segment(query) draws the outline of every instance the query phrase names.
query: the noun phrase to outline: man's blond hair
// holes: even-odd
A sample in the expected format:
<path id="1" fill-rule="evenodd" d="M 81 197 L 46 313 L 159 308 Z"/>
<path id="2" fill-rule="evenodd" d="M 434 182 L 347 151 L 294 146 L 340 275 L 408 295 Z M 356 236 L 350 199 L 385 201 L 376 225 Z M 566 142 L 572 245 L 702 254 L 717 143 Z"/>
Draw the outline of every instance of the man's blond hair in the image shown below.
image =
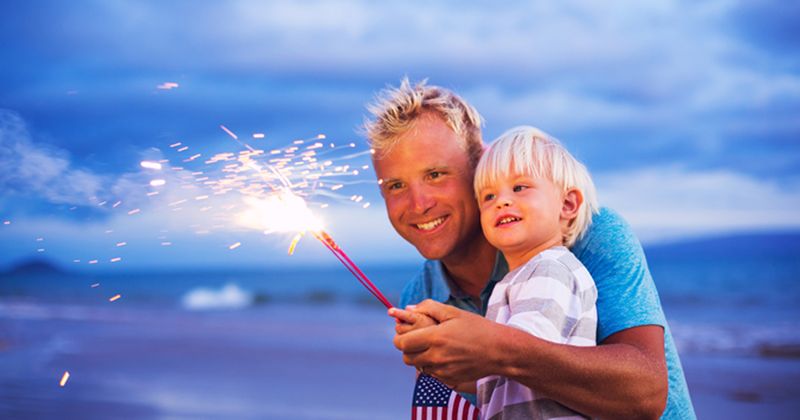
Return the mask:
<path id="1" fill-rule="evenodd" d="M 476 110 L 463 99 L 450 90 L 437 86 L 429 86 L 426 79 L 412 86 L 407 77 L 403 79 L 399 87 L 388 87 L 379 93 L 372 104 L 367 107 L 373 118 L 364 121 L 364 130 L 377 159 L 381 158 L 392 149 L 399 137 L 409 130 L 421 116 L 431 113 L 441 118 L 458 137 L 464 139 L 462 146 L 469 156 L 471 164 L 476 165 L 483 148 L 481 129 L 482 118 Z"/>
<path id="2" fill-rule="evenodd" d="M 599 211 L 596 189 L 586 167 L 569 153 L 555 138 L 536 128 L 528 126 L 520 126 L 509 130 L 503 134 L 490 145 L 478 164 L 474 180 L 474 188 L 478 199 L 481 190 L 490 185 L 495 185 L 504 174 L 522 174 L 551 181 L 564 192 L 572 188 L 578 189 L 583 197 L 583 201 L 575 218 L 569 223 L 567 231 L 563 233 L 563 244 L 569 248 L 582 236 L 591 223 L 592 215 Z"/>

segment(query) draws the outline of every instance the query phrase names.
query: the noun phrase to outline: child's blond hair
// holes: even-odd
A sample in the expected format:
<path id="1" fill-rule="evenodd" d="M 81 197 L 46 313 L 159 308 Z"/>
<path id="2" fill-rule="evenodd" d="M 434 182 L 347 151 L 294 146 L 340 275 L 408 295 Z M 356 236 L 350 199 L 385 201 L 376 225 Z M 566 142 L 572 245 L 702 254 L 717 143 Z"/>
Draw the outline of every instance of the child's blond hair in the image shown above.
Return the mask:
<path id="1" fill-rule="evenodd" d="M 557 140 L 539 129 L 528 126 L 520 126 L 508 130 L 491 144 L 479 161 L 474 180 L 476 195 L 488 185 L 497 183 L 501 175 L 510 172 L 550 180 L 564 192 L 571 188 L 579 189 L 583 197 L 583 201 L 576 217 L 569 224 L 563 238 L 564 245 L 570 247 L 581 237 L 591 223 L 592 215 L 598 212 L 597 194 L 595 187 L 586 167 L 572 156 Z"/>

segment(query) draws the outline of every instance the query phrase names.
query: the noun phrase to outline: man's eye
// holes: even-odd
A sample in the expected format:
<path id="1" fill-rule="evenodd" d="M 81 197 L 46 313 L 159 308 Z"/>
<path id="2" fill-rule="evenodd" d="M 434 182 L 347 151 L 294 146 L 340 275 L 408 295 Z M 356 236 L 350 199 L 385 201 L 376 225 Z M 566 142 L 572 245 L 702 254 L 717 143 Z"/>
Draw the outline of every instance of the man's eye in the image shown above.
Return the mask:
<path id="1" fill-rule="evenodd" d="M 432 171 L 429 173 L 429 177 L 432 179 L 436 179 L 442 176 L 443 174 L 443 172 L 437 171 Z"/>
<path id="2" fill-rule="evenodd" d="M 513 187 L 513 191 L 515 192 L 519 192 L 523 190 L 528 188 L 528 186 L 524 185 L 516 185 Z"/>
<path id="3" fill-rule="evenodd" d="M 396 190 L 402 188 L 402 183 L 400 182 L 391 182 L 393 183 L 389 183 L 386 187 L 387 190 Z"/>

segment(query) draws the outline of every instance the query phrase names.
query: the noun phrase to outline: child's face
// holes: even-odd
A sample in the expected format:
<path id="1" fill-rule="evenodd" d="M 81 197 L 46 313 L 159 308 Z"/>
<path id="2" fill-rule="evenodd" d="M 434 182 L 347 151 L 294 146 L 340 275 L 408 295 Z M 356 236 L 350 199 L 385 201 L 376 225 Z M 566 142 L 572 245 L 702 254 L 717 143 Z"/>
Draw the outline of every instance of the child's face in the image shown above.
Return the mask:
<path id="1" fill-rule="evenodd" d="M 519 174 L 509 173 L 500 177 L 497 182 L 486 186 L 477 195 L 480 207 L 482 228 L 487 239 L 491 244 L 503 252 L 512 269 L 524 263 L 540 252 L 553 246 L 562 244 L 561 212 L 563 204 L 564 194 L 552 181 Z"/>

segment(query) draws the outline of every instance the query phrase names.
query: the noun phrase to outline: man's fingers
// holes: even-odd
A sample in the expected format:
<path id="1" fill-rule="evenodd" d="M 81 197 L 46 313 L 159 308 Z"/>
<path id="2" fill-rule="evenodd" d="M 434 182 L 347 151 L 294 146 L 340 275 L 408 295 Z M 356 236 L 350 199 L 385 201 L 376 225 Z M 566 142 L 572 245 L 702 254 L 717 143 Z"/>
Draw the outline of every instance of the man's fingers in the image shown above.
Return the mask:
<path id="1" fill-rule="evenodd" d="M 439 323 L 445 322 L 457 314 L 460 310 L 451 306 L 434 301 L 435 300 L 427 299 L 417 305 L 411 310 L 428 315 Z"/>
<path id="2" fill-rule="evenodd" d="M 404 353 L 416 353 L 424 351 L 428 349 L 430 345 L 430 341 L 434 332 L 435 334 L 435 327 L 431 327 L 429 328 L 417 329 L 401 335 L 395 335 L 394 340 L 395 347 Z"/>

